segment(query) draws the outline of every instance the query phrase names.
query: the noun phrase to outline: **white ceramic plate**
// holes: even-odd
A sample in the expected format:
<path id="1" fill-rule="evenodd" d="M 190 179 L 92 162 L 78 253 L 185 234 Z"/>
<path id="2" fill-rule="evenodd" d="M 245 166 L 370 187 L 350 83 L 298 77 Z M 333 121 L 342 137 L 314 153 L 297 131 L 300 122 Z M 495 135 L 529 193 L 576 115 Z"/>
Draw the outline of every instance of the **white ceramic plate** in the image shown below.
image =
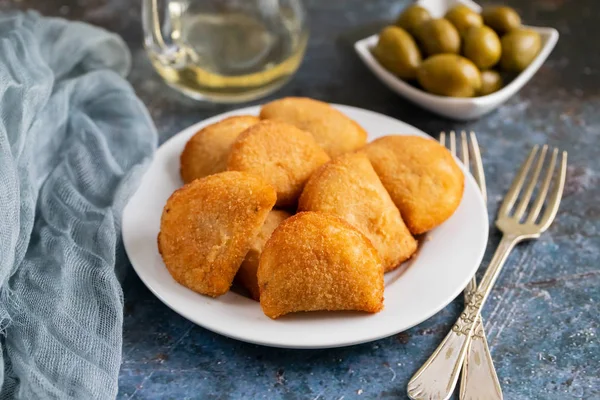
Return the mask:
<path id="1" fill-rule="evenodd" d="M 467 120 L 477 118 L 493 110 L 502 104 L 519 91 L 534 75 L 552 51 L 558 39 L 559 35 L 556 29 L 545 27 L 527 27 L 540 33 L 542 41 L 542 47 L 538 55 L 530 65 L 508 84 L 498 91 L 486 96 L 467 98 L 454 98 L 430 94 L 398 78 L 383 67 L 373 56 L 371 50 L 378 43 L 378 35 L 371 36 L 355 43 L 355 50 L 365 64 L 383 83 L 398 94 L 428 110 L 446 117 L 459 120 Z M 481 7 L 477 4 L 469 0 L 420 0 L 416 2 L 427 9 L 434 18 L 441 18 L 451 8 L 458 4 L 464 4 L 480 13 Z"/>
<path id="2" fill-rule="evenodd" d="M 419 251 L 404 273 L 392 272 L 386 275 L 385 309 L 377 314 L 342 312 L 324 312 L 291 314 L 273 321 L 263 314 L 258 303 L 233 292 L 215 299 L 198 294 L 176 283 L 169 274 L 157 250 L 157 238 L 163 206 L 173 191 L 182 185 L 179 173 L 179 156 L 187 140 L 202 127 L 215 122 L 227 116 L 239 114 L 258 114 L 260 107 L 249 107 L 211 118 L 185 129 L 160 147 L 138 190 L 125 207 L 123 219 L 123 239 L 128 256 L 139 277 L 158 298 L 182 316 L 203 327 L 226 336 L 248 342 L 271 346 L 293 348 L 322 348 L 343 346 L 366 342 L 389 336 L 407 329 L 429 318 L 448 304 L 461 292 L 480 264 L 487 241 L 488 233 L 487 211 L 472 175 L 467 174 L 464 196 L 458 209 L 450 219 L 427 235 Z M 348 106 L 334 106 L 367 129 L 370 140 L 389 134 L 409 134 L 427 137 L 423 132 L 407 124 L 380 114 Z"/>

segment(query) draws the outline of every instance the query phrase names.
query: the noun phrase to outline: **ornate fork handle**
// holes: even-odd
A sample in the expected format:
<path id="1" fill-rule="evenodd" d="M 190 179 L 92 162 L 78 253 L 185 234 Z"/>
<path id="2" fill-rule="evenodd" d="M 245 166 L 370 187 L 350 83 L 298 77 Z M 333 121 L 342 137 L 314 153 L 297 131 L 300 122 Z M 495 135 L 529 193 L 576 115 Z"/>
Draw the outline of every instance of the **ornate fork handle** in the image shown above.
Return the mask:
<path id="1" fill-rule="evenodd" d="M 471 334 L 471 338 L 462 367 L 459 400 L 478 400 L 482 399 L 491 400 L 502 400 L 503 396 L 486 338 L 480 313 L 475 327 Z"/>
<path id="2" fill-rule="evenodd" d="M 479 314 L 511 250 L 522 238 L 518 236 L 504 235 L 494 255 L 478 288 L 468 302 L 456 323 L 437 349 L 411 379 L 408 385 L 408 396 L 413 400 L 428 399 L 445 400 L 450 397 L 457 383 L 461 366 L 464 360 L 472 336 L 480 322 Z"/>
<path id="3" fill-rule="evenodd" d="M 480 313 L 478 314 L 477 321 L 471 335 L 471 339 L 466 353 L 461 372 L 461 379 L 459 397 L 460 400 L 478 400 L 482 399 L 491 400 L 502 400 L 503 396 L 502 391 L 491 356 L 487 341 L 483 324 Z M 465 291 L 465 302 L 468 302 L 475 295 L 476 287 L 474 280 L 472 280 Z"/>

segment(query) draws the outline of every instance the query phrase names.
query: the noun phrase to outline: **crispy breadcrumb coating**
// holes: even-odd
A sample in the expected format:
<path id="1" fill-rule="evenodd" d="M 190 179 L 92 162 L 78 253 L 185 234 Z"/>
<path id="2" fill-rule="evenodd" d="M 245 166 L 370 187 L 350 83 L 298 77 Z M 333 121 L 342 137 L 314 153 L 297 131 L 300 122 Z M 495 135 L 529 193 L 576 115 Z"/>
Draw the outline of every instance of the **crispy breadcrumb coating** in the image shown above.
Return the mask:
<path id="1" fill-rule="evenodd" d="M 312 134 L 319 145 L 333 158 L 341 154 L 356 150 L 365 145 L 367 138 L 367 132 L 357 123 L 327 103 L 308 98 L 296 97 L 287 97 L 270 102 L 263 106 L 260 113 L 262 119 L 282 121 L 293 125 Z"/>
<path id="2" fill-rule="evenodd" d="M 248 172 L 259 176 L 275 187 L 277 194 L 277 207 L 295 206 L 306 182 L 312 173 L 321 165 L 329 161 L 329 157 L 317 144 L 310 134 L 286 123 L 273 121 L 261 121 L 248 129 L 241 134 L 232 146 L 228 162 L 228 169 Z"/>
<path id="3" fill-rule="evenodd" d="M 180 173 L 184 183 L 188 183 L 198 178 L 225 171 L 230 148 L 233 143 L 241 132 L 259 121 L 258 117 L 246 115 L 229 117 L 201 129 L 188 141 L 180 157 Z"/>
<path id="4" fill-rule="evenodd" d="M 354 310 L 374 313 L 382 310 L 384 286 L 383 268 L 377 252 L 370 242 L 363 234 L 341 219 L 333 215 L 315 212 L 302 212 L 284 221 L 273 233 L 264 248 L 260 260 L 258 274 L 261 307 L 266 315 L 274 319 L 291 312 L 325 310 Z"/>
<path id="5" fill-rule="evenodd" d="M 223 294 L 228 291 L 237 272 L 255 237 L 259 232 L 276 200 L 276 193 L 273 187 L 254 175 L 241 172 L 224 172 L 195 180 L 174 192 L 165 205 L 161 219 L 161 226 L 158 238 L 158 249 L 170 274 L 179 283 L 199 293 L 215 297 Z"/>
<path id="6" fill-rule="evenodd" d="M 436 141 L 416 136 L 403 136 L 398 135 L 382 137 L 370 143 L 361 150 L 365 152 L 387 191 L 398 208 L 411 233 L 420 234 L 430 230 L 447 220 L 454 212 L 461 202 L 464 186 L 464 175 L 449 151 Z"/>
<path id="7" fill-rule="evenodd" d="M 324 165 L 313 174 L 306 185 L 299 201 L 299 211 L 320 211 L 336 215 L 352 225 L 364 234 L 378 251 L 386 272 L 393 270 L 410 257 L 417 250 L 417 243 L 405 225 L 400 213 L 382 184 L 366 156 L 360 153 L 349 153 L 341 156 Z"/>

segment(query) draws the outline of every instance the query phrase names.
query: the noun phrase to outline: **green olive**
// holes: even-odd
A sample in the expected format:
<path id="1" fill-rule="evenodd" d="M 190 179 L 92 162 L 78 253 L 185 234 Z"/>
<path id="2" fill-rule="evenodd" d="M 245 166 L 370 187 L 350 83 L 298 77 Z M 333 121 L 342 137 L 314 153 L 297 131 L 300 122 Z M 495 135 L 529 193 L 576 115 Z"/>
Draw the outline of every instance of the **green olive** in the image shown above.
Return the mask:
<path id="1" fill-rule="evenodd" d="M 518 29 L 510 32 L 502 37 L 501 41 L 502 51 L 500 62 L 501 68 L 507 71 L 518 72 L 523 70 L 535 59 L 541 48 L 541 39 L 538 33 L 529 29 Z"/>
<path id="2" fill-rule="evenodd" d="M 475 63 L 476 66 L 481 69 L 486 69 L 492 67 L 500 60 L 501 54 L 501 43 L 497 34 L 490 28 L 486 26 L 480 26 L 478 27 L 471 27 L 464 38 L 464 43 L 463 52 L 465 56 Z"/>
<path id="3" fill-rule="evenodd" d="M 451 22 L 457 29 L 460 35 L 464 36 L 471 27 L 478 26 L 483 26 L 483 20 L 481 15 L 464 5 L 459 4 L 451 9 L 446 13 L 445 18 Z"/>
<path id="4" fill-rule="evenodd" d="M 409 33 L 414 36 L 416 33 L 418 27 L 424 22 L 432 18 L 429 13 L 425 8 L 416 5 L 412 5 L 404 10 L 400 15 L 396 21 L 396 25 L 404 29 Z"/>
<path id="5" fill-rule="evenodd" d="M 376 46 L 373 50 L 373 54 L 384 67 L 401 78 L 406 79 L 415 79 L 417 70 L 422 61 L 420 51 L 415 41 L 404 29 L 394 26 L 390 26 L 383 29 L 379 36 L 379 40 Z"/>
<path id="6" fill-rule="evenodd" d="M 500 35 L 502 35 L 512 30 L 517 29 L 521 26 L 521 19 L 518 13 L 512 8 L 504 6 L 495 6 L 491 7 L 483 8 L 482 16 L 485 24 L 489 26 L 493 29 Z"/>
<path id="7" fill-rule="evenodd" d="M 481 88 L 476 94 L 482 96 L 487 95 L 497 91 L 503 87 L 503 81 L 501 75 L 497 71 L 491 70 L 485 70 L 481 72 Z"/>
<path id="8" fill-rule="evenodd" d="M 453 54 L 439 54 L 430 57 L 424 61 L 418 71 L 417 78 L 421 86 L 427 91 L 431 93 L 445 96 L 458 97 L 472 97 L 481 89 L 481 79 L 480 72 L 476 66 L 469 60 L 461 56 Z"/>
<path id="9" fill-rule="evenodd" d="M 417 31 L 417 38 L 421 44 L 423 49 L 426 54 L 431 55 L 446 53 L 453 53 L 458 54 L 460 51 L 460 37 L 456 28 L 447 20 L 443 18 L 438 19 L 433 19 L 423 23 Z"/>

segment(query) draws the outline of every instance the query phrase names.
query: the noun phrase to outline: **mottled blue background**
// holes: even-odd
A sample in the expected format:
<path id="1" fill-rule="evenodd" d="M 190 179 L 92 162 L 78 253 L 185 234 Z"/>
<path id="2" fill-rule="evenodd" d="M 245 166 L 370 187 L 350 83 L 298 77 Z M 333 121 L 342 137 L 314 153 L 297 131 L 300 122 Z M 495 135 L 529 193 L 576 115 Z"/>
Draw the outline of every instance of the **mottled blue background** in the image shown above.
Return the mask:
<path id="1" fill-rule="evenodd" d="M 537 241 L 521 245 L 513 252 L 484 311 L 490 345 L 506 399 L 600 399 L 600 348 L 597 335 L 600 311 L 599 168 L 600 100 L 600 3 L 596 0 L 565 0 L 505 1 L 518 10 L 528 24 L 557 27 L 561 36 L 551 57 L 523 90 L 497 111 L 475 122 L 458 123 L 432 115 L 396 96 L 375 79 L 352 52 L 351 43 L 374 32 L 396 15 L 408 2 L 384 0 L 306 1 L 310 16 L 311 35 L 306 59 L 292 81 L 273 97 L 299 95 L 366 108 L 396 117 L 436 136 L 441 129 L 474 129 L 479 135 L 488 180 L 490 213 L 492 217 L 520 162 L 533 144 L 549 143 L 570 152 L 567 186 L 559 215 L 548 233 Z M 172 312 L 149 292 L 132 271 L 125 284 L 124 354 L 118 399 L 404 399 L 407 381 L 443 338 L 457 316 L 462 302 L 457 300 L 438 315 L 409 331 L 372 343 L 339 349 L 311 351 L 280 350 L 237 342 L 206 331 Z M 203 108 L 171 91 L 154 72 L 141 47 L 140 0 L 24 0 L 8 2 L 0 0 L 0 9 L 35 8 L 46 14 L 87 21 L 120 33 L 129 44 L 135 60 L 130 80 L 151 112 L 163 141 L 194 122 L 233 108 L 223 106 Z M 499 239 L 498 232 L 491 228 L 489 249 L 493 250 Z"/>

